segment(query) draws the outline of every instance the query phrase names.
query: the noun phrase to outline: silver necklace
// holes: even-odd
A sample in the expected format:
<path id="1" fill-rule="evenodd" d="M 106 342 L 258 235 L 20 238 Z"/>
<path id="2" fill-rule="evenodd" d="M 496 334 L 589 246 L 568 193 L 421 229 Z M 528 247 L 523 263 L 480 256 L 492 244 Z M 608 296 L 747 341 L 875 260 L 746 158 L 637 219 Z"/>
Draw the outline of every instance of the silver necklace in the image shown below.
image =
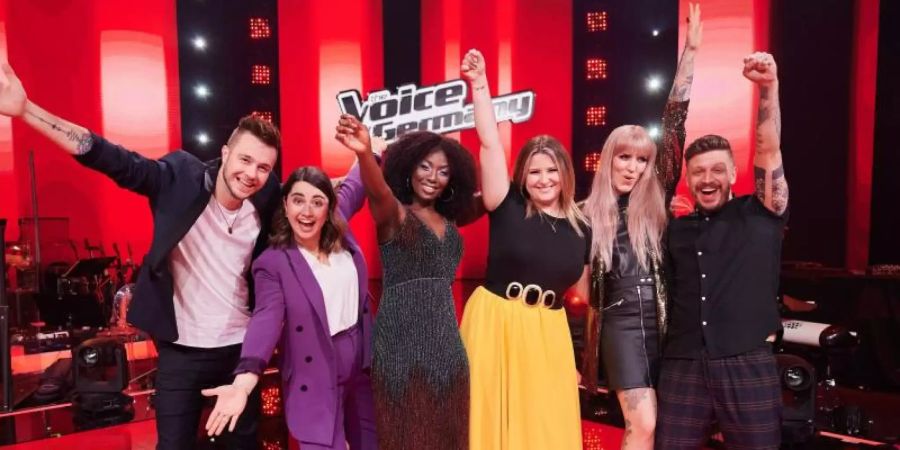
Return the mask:
<path id="1" fill-rule="evenodd" d="M 229 224 L 224 210 L 220 204 L 217 199 L 213 198 L 213 200 L 217 207 L 219 211 L 221 216 L 227 227 L 228 234 L 233 234 L 233 227 L 237 220 L 239 215 L 240 207 L 236 213 L 231 223 Z"/>

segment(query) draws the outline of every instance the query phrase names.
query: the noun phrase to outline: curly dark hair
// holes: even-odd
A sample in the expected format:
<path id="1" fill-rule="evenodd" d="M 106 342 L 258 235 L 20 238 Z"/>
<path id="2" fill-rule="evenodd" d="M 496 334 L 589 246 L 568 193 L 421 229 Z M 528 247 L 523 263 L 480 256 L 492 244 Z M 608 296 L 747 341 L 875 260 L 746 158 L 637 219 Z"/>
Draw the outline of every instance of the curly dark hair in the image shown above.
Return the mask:
<path id="1" fill-rule="evenodd" d="M 383 174 L 395 197 L 403 204 L 411 204 L 414 196 L 410 183 L 410 178 L 417 165 L 429 155 L 437 151 L 443 151 L 449 164 L 450 180 L 434 207 L 437 212 L 449 220 L 454 221 L 469 214 L 473 206 L 473 196 L 476 190 L 477 182 L 475 163 L 471 153 L 457 141 L 432 132 L 417 131 L 405 134 L 386 148 L 383 166 Z"/>
<path id="2" fill-rule="evenodd" d="M 329 178 L 320 168 L 312 166 L 305 166 L 294 170 L 282 185 L 281 194 L 282 199 L 273 218 L 272 229 L 269 239 L 269 245 L 276 248 L 287 248 L 296 244 L 290 223 L 285 214 L 285 202 L 293 187 L 298 182 L 305 181 L 323 192 L 328 200 L 328 215 L 321 231 L 320 244 L 320 250 L 329 254 L 342 249 L 342 241 L 347 229 L 347 224 L 337 209 L 337 196 Z"/>

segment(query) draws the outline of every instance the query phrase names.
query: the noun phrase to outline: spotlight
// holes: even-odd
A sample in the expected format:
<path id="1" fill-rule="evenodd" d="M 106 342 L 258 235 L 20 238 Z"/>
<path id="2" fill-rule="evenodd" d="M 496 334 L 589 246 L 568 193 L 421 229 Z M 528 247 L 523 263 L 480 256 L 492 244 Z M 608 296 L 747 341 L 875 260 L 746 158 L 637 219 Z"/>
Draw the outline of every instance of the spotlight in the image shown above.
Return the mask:
<path id="1" fill-rule="evenodd" d="M 204 132 L 201 132 L 197 134 L 196 138 L 198 143 L 202 145 L 206 145 L 210 140 L 208 134 Z"/>
<path id="2" fill-rule="evenodd" d="M 259 17 L 253 17 L 249 19 L 249 35 L 251 39 L 265 39 L 271 37 L 271 27 L 267 18 Z"/>
<path id="3" fill-rule="evenodd" d="M 606 11 L 593 11 L 587 13 L 587 28 L 588 32 L 606 31 L 608 27 L 608 15 Z"/>
<path id="4" fill-rule="evenodd" d="M 94 338 L 85 341 L 73 350 L 74 367 L 75 393 L 72 397 L 73 421 L 77 430 L 85 430 L 129 422 L 134 418 L 133 398 L 121 392 L 128 386 L 129 378 L 127 355 L 124 344 L 115 338 Z"/>
<path id="5" fill-rule="evenodd" d="M 787 443 L 800 443 L 808 441 L 813 435 L 815 430 L 814 420 L 815 416 L 816 372 L 812 365 L 805 359 L 797 355 L 785 354 L 775 354 L 782 391 L 782 440 Z"/>
<path id="6" fill-rule="evenodd" d="M 192 39 L 192 43 L 197 50 L 205 50 L 207 43 L 205 39 L 201 36 L 196 36 L 196 37 Z"/>
<path id="7" fill-rule="evenodd" d="M 605 59 L 599 58 L 590 58 L 586 60 L 586 80 L 607 79 L 607 63 Z"/>
<path id="8" fill-rule="evenodd" d="M 198 98 L 205 99 L 211 94 L 209 88 L 204 84 L 198 84 L 195 88 L 194 90 L 195 94 Z"/>
<path id="9" fill-rule="evenodd" d="M 267 65 L 256 64 L 251 67 L 251 84 L 256 85 L 267 85 L 271 84 L 271 67 Z"/>
<path id="10" fill-rule="evenodd" d="M 656 37 L 659 36 L 660 33 L 658 29 L 654 29 L 653 31 L 652 29 L 652 36 Z"/>
<path id="11" fill-rule="evenodd" d="M 586 126 L 601 126 L 606 124 L 606 117 L 607 111 L 605 106 L 589 106 L 586 111 Z"/>
<path id="12" fill-rule="evenodd" d="M 660 77 L 656 76 L 651 76 L 647 81 L 646 85 L 649 92 L 655 92 L 660 89 L 662 85 L 662 81 Z"/>
<path id="13" fill-rule="evenodd" d="M 77 391 L 85 393 L 106 392 L 120 392 L 128 386 L 128 372 L 126 351 L 124 345 L 114 338 L 94 338 L 84 342 L 73 352 L 75 356 L 75 369 L 74 373 Z"/>
<path id="14" fill-rule="evenodd" d="M 811 375 L 808 370 L 801 366 L 793 366 L 785 369 L 782 375 L 782 380 L 787 388 L 793 391 L 800 391 L 807 388 L 811 383 Z"/>
<path id="15" fill-rule="evenodd" d="M 97 348 L 92 347 L 88 347 L 82 349 L 79 355 L 82 363 L 87 367 L 94 367 L 99 361 L 99 352 Z"/>
<path id="16" fill-rule="evenodd" d="M 660 134 L 660 130 L 658 126 L 654 125 L 648 127 L 648 135 L 653 139 L 654 139 L 658 138 Z"/>
<path id="17" fill-rule="evenodd" d="M 252 114 L 253 115 L 257 116 L 268 122 L 272 123 L 273 121 L 273 113 L 270 111 L 253 111 Z"/>
<path id="18" fill-rule="evenodd" d="M 584 167 L 585 171 L 591 173 L 595 173 L 599 168 L 600 156 L 600 152 L 591 152 L 586 155 L 584 162 Z"/>

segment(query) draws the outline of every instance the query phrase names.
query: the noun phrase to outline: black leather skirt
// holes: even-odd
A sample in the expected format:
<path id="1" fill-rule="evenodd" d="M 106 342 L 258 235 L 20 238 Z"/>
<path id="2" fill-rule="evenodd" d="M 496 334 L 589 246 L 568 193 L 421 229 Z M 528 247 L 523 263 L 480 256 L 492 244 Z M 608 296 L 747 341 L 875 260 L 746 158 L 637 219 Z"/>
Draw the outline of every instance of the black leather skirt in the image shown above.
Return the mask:
<path id="1" fill-rule="evenodd" d="M 603 308 L 601 334 L 601 354 L 610 390 L 621 390 L 644 387 L 654 387 L 658 377 L 660 354 L 657 322 L 656 291 L 652 276 L 607 279 L 605 301 Z"/>

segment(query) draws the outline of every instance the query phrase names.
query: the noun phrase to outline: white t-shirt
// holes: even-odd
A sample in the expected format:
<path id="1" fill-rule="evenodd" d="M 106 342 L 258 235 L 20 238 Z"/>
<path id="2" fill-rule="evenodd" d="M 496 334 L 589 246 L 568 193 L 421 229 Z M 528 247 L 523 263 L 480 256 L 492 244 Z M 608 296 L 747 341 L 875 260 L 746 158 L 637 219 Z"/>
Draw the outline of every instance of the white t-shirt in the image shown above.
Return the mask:
<path id="1" fill-rule="evenodd" d="M 300 251 L 309 265 L 318 283 L 324 298 L 329 329 L 332 336 L 354 326 L 358 320 L 359 298 L 359 283 L 357 270 L 352 257 L 348 251 L 344 250 L 332 253 L 328 257 L 328 263 L 326 264 L 318 260 L 314 254 L 300 247 Z"/>
<path id="2" fill-rule="evenodd" d="M 250 201 L 244 201 L 238 210 L 230 211 L 219 205 L 212 195 L 208 204 L 192 227 L 172 251 L 169 262 L 174 284 L 174 307 L 179 337 L 176 344 L 194 347 L 211 348 L 242 343 L 251 314 L 248 303 L 249 293 L 246 276 L 252 261 L 252 252 L 261 229 L 259 214 Z"/>

